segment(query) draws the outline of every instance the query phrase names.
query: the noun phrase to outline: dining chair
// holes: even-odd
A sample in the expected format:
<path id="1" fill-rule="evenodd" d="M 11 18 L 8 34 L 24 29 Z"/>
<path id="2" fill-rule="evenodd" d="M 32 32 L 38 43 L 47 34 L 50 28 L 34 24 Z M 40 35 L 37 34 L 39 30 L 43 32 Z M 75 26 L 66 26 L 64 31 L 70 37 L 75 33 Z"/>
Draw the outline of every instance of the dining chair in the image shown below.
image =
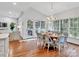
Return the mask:
<path id="1" fill-rule="evenodd" d="M 65 41 L 66 43 L 65 38 L 64 36 L 60 36 L 57 43 L 56 42 L 56 46 L 59 50 L 60 51 L 63 46 L 64 49 L 65 45 Z"/>
<path id="2" fill-rule="evenodd" d="M 37 35 L 37 45 L 40 44 L 41 44 L 41 33 L 36 33 Z"/>
<path id="3" fill-rule="evenodd" d="M 49 36 L 45 36 L 45 46 L 44 44 L 45 48 L 47 43 L 48 52 L 49 50 L 49 48 L 51 45 L 54 46 L 54 42 L 52 40 Z"/>
<path id="4" fill-rule="evenodd" d="M 68 38 L 68 33 L 64 33 L 65 40 L 65 44 L 68 46 L 67 40 Z"/>
<path id="5" fill-rule="evenodd" d="M 37 33 L 37 46 L 39 43 L 40 46 L 44 48 L 45 42 L 45 36 L 40 33 Z"/>

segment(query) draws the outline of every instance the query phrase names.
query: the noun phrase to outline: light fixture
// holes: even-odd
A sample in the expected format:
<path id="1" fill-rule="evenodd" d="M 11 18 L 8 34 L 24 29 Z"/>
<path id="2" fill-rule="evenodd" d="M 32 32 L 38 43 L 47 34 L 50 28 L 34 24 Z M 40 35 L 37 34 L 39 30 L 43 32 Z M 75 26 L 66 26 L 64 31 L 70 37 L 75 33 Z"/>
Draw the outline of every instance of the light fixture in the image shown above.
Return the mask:
<path id="1" fill-rule="evenodd" d="M 55 20 L 57 18 L 54 16 L 50 16 L 51 20 Z"/>
<path id="2" fill-rule="evenodd" d="M 45 17 L 48 19 L 46 20 L 50 20 L 50 17 L 49 16 Z"/>
<path id="3" fill-rule="evenodd" d="M 55 19 L 54 15 L 49 15 L 51 16 L 47 16 L 47 20 L 55 20 L 56 18 Z M 53 2 L 50 2 L 50 6 L 51 12 L 53 14 L 52 12 L 54 12 L 53 9 L 54 9 L 53 5 L 54 7 Z"/>
<path id="4" fill-rule="evenodd" d="M 53 20 L 57 19 L 53 16 L 49 16 L 45 17 L 47 18 L 47 20 L 51 21 L 49 20 Z"/>
<path id="5" fill-rule="evenodd" d="M 13 5 L 16 5 L 16 2 L 13 2 Z"/>

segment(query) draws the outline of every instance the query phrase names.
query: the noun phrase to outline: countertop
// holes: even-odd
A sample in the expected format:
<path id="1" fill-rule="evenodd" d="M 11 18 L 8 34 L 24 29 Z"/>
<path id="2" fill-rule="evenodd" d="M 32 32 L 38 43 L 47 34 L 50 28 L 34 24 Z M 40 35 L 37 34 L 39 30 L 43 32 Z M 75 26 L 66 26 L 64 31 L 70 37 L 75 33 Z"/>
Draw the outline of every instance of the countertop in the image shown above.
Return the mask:
<path id="1" fill-rule="evenodd" d="M 10 33 L 3 33 L 5 34 L 0 34 L 0 39 L 8 38 L 9 34 Z"/>

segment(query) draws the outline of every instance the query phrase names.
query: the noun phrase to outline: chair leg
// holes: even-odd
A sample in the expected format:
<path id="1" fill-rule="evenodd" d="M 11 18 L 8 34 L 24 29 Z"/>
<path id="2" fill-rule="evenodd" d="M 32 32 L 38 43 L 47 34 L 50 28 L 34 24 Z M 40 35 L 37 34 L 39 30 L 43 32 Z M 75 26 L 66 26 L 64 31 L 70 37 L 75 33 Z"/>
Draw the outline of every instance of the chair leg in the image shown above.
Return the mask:
<path id="1" fill-rule="evenodd" d="M 48 50 L 49 52 L 49 47 L 50 47 L 48 43 Z"/>
<path id="2" fill-rule="evenodd" d="M 39 48 L 40 43 L 39 39 L 37 37 L 37 45 Z"/>
<path id="3" fill-rule="evenodd" d="M 47 46 L 45 45 L 47 44 L 43 43 L 43 49 Z"/>
<path id="4" fill-rule="evenodd" d="M 36 45 L 37 43 L 37 47 L 39 47 L 39 42 L 37 41 Z"/>
<path id="5" fill-rule="evenodd" d="M 45 42 L 41 41 L 41 47 L 44 47 L 44 43 Z"/>
<path id="6" fill-rule="evenodd" d="M 61 51 L 60 52 L 61 49 L 59 44 L 59 56 Z"/>
<path id="7" fill-rule="evenodd" d="M 53 46 L 53 47 L 55 51 L 55 46 Z"/>

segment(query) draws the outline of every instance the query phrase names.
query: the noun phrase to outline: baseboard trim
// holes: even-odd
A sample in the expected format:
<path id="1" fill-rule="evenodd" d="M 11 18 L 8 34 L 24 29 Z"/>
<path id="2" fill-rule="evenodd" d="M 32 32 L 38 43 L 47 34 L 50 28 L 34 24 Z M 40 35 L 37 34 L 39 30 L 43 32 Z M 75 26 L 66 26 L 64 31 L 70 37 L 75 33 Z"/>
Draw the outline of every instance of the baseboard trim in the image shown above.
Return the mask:
<path id="1" fill-rule="evenodd" d="M 74 43 L 70 42 L 67 42 L 67 43 L 79 46 L 79 44 Z"/>

